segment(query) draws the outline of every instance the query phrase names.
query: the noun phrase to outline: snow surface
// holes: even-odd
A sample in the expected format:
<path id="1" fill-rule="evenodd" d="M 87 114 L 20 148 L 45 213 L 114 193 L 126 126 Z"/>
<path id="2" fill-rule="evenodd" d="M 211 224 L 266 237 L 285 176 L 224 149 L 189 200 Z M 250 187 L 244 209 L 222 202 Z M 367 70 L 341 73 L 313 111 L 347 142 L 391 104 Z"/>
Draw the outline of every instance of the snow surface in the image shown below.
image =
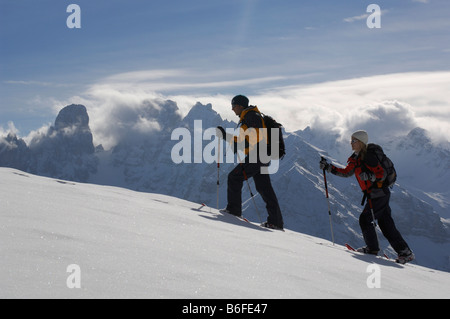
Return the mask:
<path id="1" fill-rule="evenodd" d="M 384 259 L 353 254 L 340 245 L 333 246 L 329 241 L 289 230 L 285 232 L 265 230 L 254 224 L 246 223 L 232 216 L 224 216 L 214 209 L 195 203 L 163 195 L 137 192 L 121 188 L 69 182 L 36 176 L 9 168 L 0 168 L 0 298 L 407 298 L 450 298 L 450 277 L 448 273 L 412 264 L 402 266 Z M 81 288 L 68 288 L 67 281 L 72 274 L 66 267 L 73 264 L 79 265 Z M 381 288 L 368 288 L 367 280 L 373 274 L 369 266 L 379 266 Z"/>

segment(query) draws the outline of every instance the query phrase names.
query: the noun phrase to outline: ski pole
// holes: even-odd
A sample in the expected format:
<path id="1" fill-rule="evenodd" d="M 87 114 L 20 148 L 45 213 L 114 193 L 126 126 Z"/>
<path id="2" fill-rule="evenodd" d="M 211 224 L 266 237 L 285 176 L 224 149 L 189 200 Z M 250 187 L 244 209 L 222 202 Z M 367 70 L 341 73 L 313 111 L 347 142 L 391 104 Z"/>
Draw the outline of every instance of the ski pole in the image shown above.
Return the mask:
<path id="1" fill-rule="evenodd" d="M 247 184 L 251 197 L 255 207 L 255 209 L 257 213 L 260 223 L 262 223 L 261 215 L 260 214 L 255 201 L 254 196 L 251 189 L 246 173 L 244 167 L 243 163 L 241 161 L 239 154 L 239 152 L 236 152 L 238 159 L 242 168 L 244 178 Z"/>
<path id="2" fill-rule="evenodd" d="M 250 194 L 255 207 L 255 209 L 257 213 L 260 223 L 262 223 L 261 215 L 260 214 L 255 201 L 254 196 L 251 189 L 247 176 L 242 163 L 241 162 L 242 168 L 242 169 L 245 181 L 246 181 Z"/>
<path id="3" fill-rule="evenodd" d="M 379 240 L 378 235 L 376 229 L 377 224 L 376 221 L 373 208 L 372 200 L 370 195 L 371 194 L 367 192 L 367 197 L 371 213 L 372 219 L 372 225 L 373 225 L 376 236 L 377 241 L 379 244 Z M 366 184 L 367 186 L 367 182 L 366 180 Z"/>
<path id="4" fill-rule="evenodd" d="M 219 194 L 220 178 L 219 180 L 220 174 L 220 154 L 221 149 L 220 136 L 218 139 L 218 150 L 217 167 L 217 209 L 219 209 Z"/>
<path id="5" fill-rule="evenodd" d="M 372 217 L 372 222 L 376 236 L 377 241 L 379 244 L 379 238 L 377 232 L 377 225 L 374 213 L 372 201 L 370 194 L 369 192 L 367 195 L 368 196 L 368 200 L 371 213 Z M 390 259 L 389 258 L 384 251 L 383 249 L 382 252 L 385 258 L 388 259 Z"/>
<path id="6" fill-rule="evenodd" d="M 333 228 L 332 223 L 332 219 L 330 207 L 330 202 L 328 192 L 327 182 L 326 175 L 326 171 L 324 167 L 323 172 L 324 180 L 326 195 L 327 200 L 328 204 L 328 210 L 330 226 L 332 239 L 333 245 L 335 244 Z M 325 158 L 321 156 L 321 160 L 325 160 Z"/>
<path id="7" fill-rule="evenodd" d="M 371 213 L 372 217 L 372 223 L 374 227 L 375 229 L 377 225 L 374 213 L 373 207 L 372 200 L 369 194 L 368 196 L 368 200 Z M 377 239 L 378 241 L 378 236 Z"/>

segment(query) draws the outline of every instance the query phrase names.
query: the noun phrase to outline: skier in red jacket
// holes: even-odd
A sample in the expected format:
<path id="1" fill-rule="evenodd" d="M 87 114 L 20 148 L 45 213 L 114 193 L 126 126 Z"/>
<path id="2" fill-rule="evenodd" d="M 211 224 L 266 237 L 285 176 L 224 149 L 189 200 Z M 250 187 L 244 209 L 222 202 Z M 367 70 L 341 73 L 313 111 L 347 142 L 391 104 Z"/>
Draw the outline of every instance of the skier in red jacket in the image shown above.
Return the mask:
<path id="1" fill-rule="evenodd" d="M 364 200 L 367 196 L 368 200 L 360 216 L 359 222 L 366 245 L 367 246 L 358 249 L 359 252 L 376 255 L 380 251 L 375 225 L 375 219 L 377 220 L 383 234 L 398 254 L 397 262 L 404 263 L 414 260 L 414 255 L 396 227 L 391 215 L 391 209 L 389 205 L 390 191 L 388 187 L 378 187 L 386 177 L 386 173 L 374 152 L 367 152 L 368 134 L 364 131 L 358 131 L 352 134 L 351 145 L 354 153 L 349 157 L 346 168 L 340 168 L 328 163 L 324 158 L 320 163 L 320 168 L 339 176 L 344 177 L 348 177 L 355 175 L 360 187 L 364 193 Z"/>

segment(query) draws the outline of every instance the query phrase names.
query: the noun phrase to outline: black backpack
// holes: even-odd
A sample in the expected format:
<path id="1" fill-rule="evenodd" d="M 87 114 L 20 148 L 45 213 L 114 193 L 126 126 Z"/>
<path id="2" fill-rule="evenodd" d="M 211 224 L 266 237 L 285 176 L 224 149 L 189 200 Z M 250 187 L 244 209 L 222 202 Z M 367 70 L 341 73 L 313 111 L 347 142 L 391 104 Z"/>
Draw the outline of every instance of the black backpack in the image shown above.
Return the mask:
<path id="1" fill-rule="evenodd" d="M 270 116 L 262 114 L 261 115 L 265 124 L 267 128 L 268 136 L 268 154 L 273 160 L 283 159 L 286 154 L 286 152 L 284 140 L 282 132 L 282 124 L 279 123 L 274 119 Z M 272 137 L 272 128 L 278 129 L 279 130 L 278 139 L 273 140 Z M 270 154 L 271 152 L 272 142 L 275 146 L 275 149 L 279 148 L 278 149 L 278 156 Z"/>
<path id="2" fill-rule="evenodd" d="M 386 172 L 387 175 L 384 181 L 377 183 L 378 188 L 390 187 L 391 189 L 395 183 L 397 178 L 397 174 L 393 163 L 389 157 L 387 157 L 382 148 L 382 147 L 376 144 L 370 143 L 367 147 L 367 152 L 374 153 L 383 168 Z"/>

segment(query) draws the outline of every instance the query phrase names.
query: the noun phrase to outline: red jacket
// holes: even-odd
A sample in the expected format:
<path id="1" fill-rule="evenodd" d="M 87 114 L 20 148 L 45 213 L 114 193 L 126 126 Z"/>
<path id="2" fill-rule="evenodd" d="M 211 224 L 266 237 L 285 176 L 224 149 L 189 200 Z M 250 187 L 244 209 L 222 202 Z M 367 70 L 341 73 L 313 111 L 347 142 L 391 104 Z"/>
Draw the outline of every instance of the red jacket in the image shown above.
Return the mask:
<path id="1" fill-rule="evenodd" d="M 343 168 L 339 168 L 331 164 L 331 173 L 343 177 L 349 177 L 355 174 L 358 182 L 363 192 L 364 191 L 371 192 L 372 188 L 380 188 L 385 177 L 385 172 L 383 168 L 379 162 L 375 154 L 371 153 L 367 153 L 364 160 L 361 159 L 360 156 L 354 153 L 349 158 L 347 163 L 347 167 Z M 365 172 L 374 174 L 376 178 L 374 187 L 371 187 L 373 183 L 369 180 L 365 181 L 361 180 L 359 175 L 363 172 Z"/>

